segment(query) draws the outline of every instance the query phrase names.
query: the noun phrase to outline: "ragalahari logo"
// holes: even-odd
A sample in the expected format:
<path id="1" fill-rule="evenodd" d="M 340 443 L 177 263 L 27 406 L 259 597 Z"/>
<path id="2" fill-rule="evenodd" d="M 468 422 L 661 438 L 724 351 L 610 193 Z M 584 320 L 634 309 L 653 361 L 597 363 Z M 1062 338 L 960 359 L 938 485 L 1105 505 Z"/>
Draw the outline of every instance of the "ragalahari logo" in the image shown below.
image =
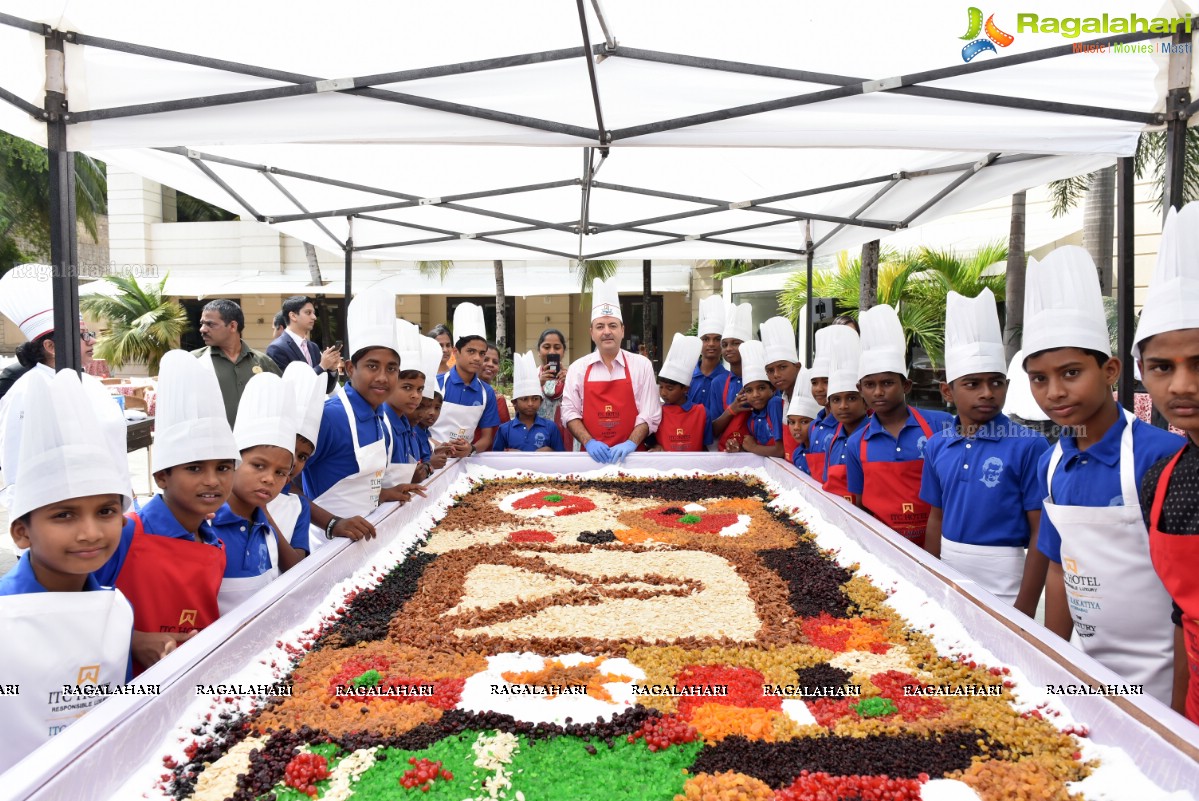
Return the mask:
<path id="1" fill-rule="evenodd" d="M 1014 40 L 1013 36 L 999 29 L 995 23 L 993 14 L 987 17 L 984 25 L 982 10 L 976 7 L 969 7 L 968 12 L 968 28 L 966 34 L 959 38 L 969 41 L 962 49 L 962 57 L 964 62 L 969 62 L 982 53 L 987 51 L 997 53 L 996 46 L 1006 47 L 1012 44 Z"/>

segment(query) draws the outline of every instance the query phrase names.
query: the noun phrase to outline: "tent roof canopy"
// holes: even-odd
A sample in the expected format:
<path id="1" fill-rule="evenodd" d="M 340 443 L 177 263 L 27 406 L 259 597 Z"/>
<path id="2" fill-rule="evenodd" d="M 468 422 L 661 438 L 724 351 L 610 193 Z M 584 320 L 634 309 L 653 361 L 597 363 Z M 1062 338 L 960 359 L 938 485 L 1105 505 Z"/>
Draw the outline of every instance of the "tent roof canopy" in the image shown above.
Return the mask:
<path id="1" fill-rule="evenodd" d="M 1162 40 L 1160 30 L 1107 35 L 1082 43 L 1050 34 L 1018 34 L 1006 48 L 962 63 L 962 7 L 945 1 L 903 15 L 883 0 L 866 0 L 852 16 L 836 5 L 764 0 L 733 9 L 715 0 L 693 0 L 682 14 L 674 4 L 616 0 L 528 0 L 516 6 L 473 0 L 388 6 L 348 0 L 333 14 L 310 3 L 217 1 L 186 17 L 147 0 L 12 0 L 0 22 L 0 128 L 45 143 L 46 44 L 59 35 L 64 49 L 67 144 L 323 246 L 345 248 L 353 217 L 352 250 L 383 258 L 418 259 L 666 257 L 675 258 L 778 257 L 846 247 L 1051 180 L 1094 170 L 1132 153 L 1141 132 L 1166 121 L 1165 56 L 1078 54 L 1074 46 Z M 1132 3 L 1064 1 L 1044 9 L 1044 16 L 1171 16 L 1190 13 Z M 1000 13 L 994 24 L 1016 32 L 1014 16 Z"/>

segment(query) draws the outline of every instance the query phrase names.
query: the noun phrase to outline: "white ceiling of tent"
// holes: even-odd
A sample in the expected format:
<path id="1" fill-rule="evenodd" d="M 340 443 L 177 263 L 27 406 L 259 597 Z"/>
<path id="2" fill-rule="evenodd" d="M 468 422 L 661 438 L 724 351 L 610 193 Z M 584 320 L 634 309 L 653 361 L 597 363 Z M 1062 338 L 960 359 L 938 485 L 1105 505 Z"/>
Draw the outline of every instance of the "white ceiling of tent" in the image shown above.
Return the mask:
<path id="1" fill-rule="evenodd" d="M 618 50 L 595 65 L 605 126 L 615 137 L 596 181 L 732 204 L 876 177 L 979 162 L 994 153 L 1003 157 L 937 200 L 958 173 L 906 177 L 861 213 L 864 218 L 913 226 L 1053 179 L 1091 171 L 1131 152 L 1146 122 L 1073 115 L 880 91 L 638 134 L 634 126 L 833 89 L 838 78 L 746 74 L 643 60 L 630 48 L 841 76 L 856 82 L 960 65 L 967 6 L 945 0 L 905 8 L 882 0 L 862 0 L 849 12 L 842 4 L 763 0 L 753 2 L 605 0 L 602 7 Z M 150 149 L 170 147 L 348 182 L 383 191 L 341 188 L 279 175 L 274 177 L 307 211 L 330 211 L 397 201 L 392 192 L 425 199 L 581 178 L 584 146 L 596 145 L 597 121 L 584 59 L 570 58 L 371 85 L 404 96 L 404 102 L 334 91 L 80 122 L 68 126 L 70 146 L 241 213 L 268 219 L 297 213 L 298 207 L 260 172 L 206 161 L 236 198 L 183 155 Z M 570 0 L 523 0 L 518 4 L 466 0 L 382 5 L 370 0 L 337 3 L 214 0 L 197 9 L 142 0 L 4 0 L 3 12 L 65 30 L 265 68 L 253 76 L 90 46 L 67 44 L 67 92 L 72 116 L 122 106 L 291 86 L 309 80 L 364 76 L 581 47 L 579 8 Z M 581 188 L 577 184 L 471 200 L 370 212 L 380 220 L 355 220 L 354 245 L 372 258 L 429 259 L 537 258 L 535 254 L 675 258 L 771 257 L 804 249 L 804 214 L 852 218 L 887 182 L 765 203 L 776 213 L 736 208 L 644 225 L 641 231 L 604 228 L 716 205 L 594 187 L 591 194 L 588 235 L 579 240 Z M 1163 56 L 1077 55 L 942 78 L 929 87 L 1156 113 L 1164 108 Z M 0 87 L 40 107 L 45 75 L 44 39 L 35 33 L 0 24 Z M 1159 0 L 1038 2 L 1042 16 L 1157 15 Z M 812 239 L 824 250 L 855 246 L 889 230 L 815 220 Z M 327 248 L 346 239 L 347 225 L 343 214 L 323 221 L 276 222 L 280 230 Z M 46 127 L 12 104 L 0 102 L 0 128 L 44 144 Z M 548 121 L 547 125 L 419 107 L 422 97 Z M 1070 43 L 1054 34 L 1020 34 L 1004 56 Z M 605 41 L 590 1 L 584 2 L 592 45 Z M 1014 32 L 1015 13 L 998 12 L 996 22 Z M 731 229 L 780 220 L 783 224 L 735 232 Z M 487 241 L 466 236 L 499 231 Z"/>

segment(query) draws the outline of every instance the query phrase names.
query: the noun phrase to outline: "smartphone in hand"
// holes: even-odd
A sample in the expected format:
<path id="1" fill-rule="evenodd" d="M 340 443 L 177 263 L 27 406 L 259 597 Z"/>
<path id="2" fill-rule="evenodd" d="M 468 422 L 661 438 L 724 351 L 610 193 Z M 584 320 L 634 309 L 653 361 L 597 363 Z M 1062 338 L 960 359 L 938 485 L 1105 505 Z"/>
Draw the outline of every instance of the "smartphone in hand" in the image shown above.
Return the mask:
<path id="1" fill-rule="evenodd" d="M 547 355 L 547 364 L 555 376 L 560 372 L 561 364 L 561 354 L 552 353 Z"/>

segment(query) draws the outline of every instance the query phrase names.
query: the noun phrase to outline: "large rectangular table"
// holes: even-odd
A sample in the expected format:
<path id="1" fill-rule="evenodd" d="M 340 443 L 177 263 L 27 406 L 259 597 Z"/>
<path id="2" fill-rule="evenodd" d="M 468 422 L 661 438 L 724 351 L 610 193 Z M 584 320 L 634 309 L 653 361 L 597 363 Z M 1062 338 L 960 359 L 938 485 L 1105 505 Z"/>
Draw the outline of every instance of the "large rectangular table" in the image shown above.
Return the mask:
<path id="1" fill-rule="evenodd" d="M 305 621 L 334 585 L 369 563 L 403 527 L 411 523 L 471 465 L 551 473 L 598 473 L 604 469 L 585 454 L 490 453 L 451 463 L 430 482 L 430 496 L 402 507 L 387 503 L 370 516 L 380 535 L 376 540 L 353 543 L 342 538 L 324 547 L 200 634 L 184 649 L 145 672 L 137 681 L 161 686 L 160 697 L 112 697 L 10 771 L 0 782 L 0 799 L 45 801 L 99 801 L 109 798 L 141 764 L 162 754 L 161 744 L 195 697 L 195 685 L 224 682 L 276 640 L 279 634 Z M 763 468 L 772 481 L 799 490 L 828 522 L 840 527 L 851 540 L 869 550 L 957 619 L 1001 661 L 1021 669 L 1033 685 L 1124 683 L 1119 677 L 1028 618 L 1002 604 L 970 580 L 889 531 L 860 510 L 820 490 L 819 485 L 784 461 L 745 454 L 637 454 L 628 458 L 624 468 L 719 470 L 733 468 Z M 1147 777 L 1168 791 L 1199 788 L 1199 728 L 1149 697 L 1064 696 L 1061 700 L 1075 718 L 1088 724 L 1094 742 L 1124 748 Z"/>

